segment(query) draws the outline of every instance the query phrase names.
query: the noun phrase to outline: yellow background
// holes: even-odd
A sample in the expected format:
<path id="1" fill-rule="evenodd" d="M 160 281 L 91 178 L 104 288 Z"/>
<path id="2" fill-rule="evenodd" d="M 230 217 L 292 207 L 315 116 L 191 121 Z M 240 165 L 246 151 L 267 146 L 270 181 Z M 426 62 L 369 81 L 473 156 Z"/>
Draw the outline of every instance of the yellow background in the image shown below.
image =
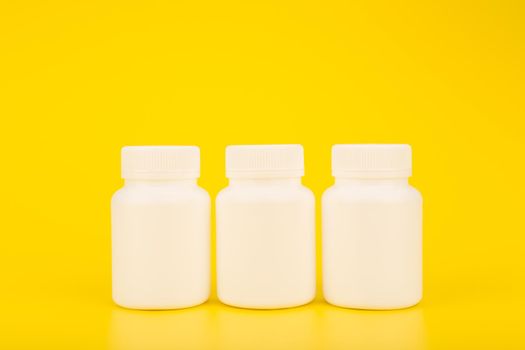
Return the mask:
<path id="1" fill-rule="evenodd" d="M 1 142 L 0 349 L 259 349 L 338 349 L 483 349 L 525 348 L 524 153 L 525 11 L 522 1 L 120 1 L 0 1 L 0 138 Z M 192 309 L 163 312 L 136 312 L 115 307 L 110 299 L 110 197 L 120 186 L 120 148 L 125 145 L 162 144 L 194 144 L 202 147 L 202 184 L 213 196 L 227 184 L 224 174 L 224 149 L 227 144 L 260 143 L 302 143 L 306 151 L 306 175 L 303 182 L 318 196 L 330 185 L 330 146 L 335 143 L 411 143 L 414 151 L 414 175 L 411 181 L 424 195 L 424 300 L 419 306 L 401 311 L 381 312 L 345 310 L 324 304 L 321 296 L 310 306 L 280 311 L 247 311 L 219 305 L 214 296 L 209 303 Z"/>

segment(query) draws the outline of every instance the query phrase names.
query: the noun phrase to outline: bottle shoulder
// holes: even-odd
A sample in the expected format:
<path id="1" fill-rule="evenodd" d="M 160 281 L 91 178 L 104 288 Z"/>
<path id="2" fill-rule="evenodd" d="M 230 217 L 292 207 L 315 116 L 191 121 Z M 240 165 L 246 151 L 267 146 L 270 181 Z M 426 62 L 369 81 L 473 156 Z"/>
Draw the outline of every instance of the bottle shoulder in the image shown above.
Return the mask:
<path id="1" fill-rule="evenodd" d="M 111 201 L 114 204 L 125 202 L 126 203 L 161 202 L 177 202 L 186 201 L 209 202 L 211 201 L 209 193 L 201 187 L 196 185 L 190 186 L 124 186 L 116 191 L 113 195 Z"/>
<path id="2" fill-rule="evenodd" d="M 418 189 L 408 184 L 402 185 L 380 185 L 376 186 L 368 185 L 342 185 L 334 184 L 334 185 L 326 189 L 322 197 L 322 202 L 337 201 L 349 202 L 378 201 L 412 201 L 422 203 L 422 196 Z"/>
<path id="3" fill-rule="evenodd" d="M 297 186 L 229 186 L 221 190 L 217 195 L 216 200 L 218 204 L 227 201 L 243 202 L 258 201 L 272 201 L 301 200 L 314 202 L 315 198 L 313 192 L 307 187 L 303 185 Z"/>

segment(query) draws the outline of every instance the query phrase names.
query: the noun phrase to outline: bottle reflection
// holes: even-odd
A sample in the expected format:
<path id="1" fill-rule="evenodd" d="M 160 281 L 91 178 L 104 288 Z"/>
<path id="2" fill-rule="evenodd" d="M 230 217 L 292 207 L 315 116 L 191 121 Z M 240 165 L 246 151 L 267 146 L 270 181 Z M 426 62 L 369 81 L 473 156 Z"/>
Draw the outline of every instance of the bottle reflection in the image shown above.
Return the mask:
<path id="1" fill-rule="evenodd" d="M 426 349 L 426 340 L 423 313 L 420 307 L 391 311 L 379 311 L 351 310 L 328 305 L 322 309 L 322 342 L 324 347 L 331 349 L 363 349 L 416 350 Z"/>
<path id="2" fill-rule="evenodd" d="M 274 350 L 287 349 L 317 349 L 315 336 L 316 310 L 310 306 L 304 306 L 295 308 L 276 310 L 248 310 L 229 307 L 223 307 L 217 314 L 217 338 L 220 349 L 257 349 L 261 348 Z"/>
<path id="3" fill-rule="evenodd" d="M 135 311 L 116 307 L 112 312 L 109 342 L 109 348 L 113 350 L 141 350 L 150 349 L 154 350 L 175 349 L 204 349 L 211 348 L 213 344 L 210 333 L 213 308 L 202 306 L 179 310 L 167 311 Z"/>
<path id="4" fill-rule="evenodd" d="M 282 349 L 361 349 L 418 350 L 426 348 L 425 324 L 421 307 L 392 311 L 364 311 L 339 308 L 320 301 L 302 307 L 279 310 L 253 310 L 239 309 L 223 305 L 214 300 L 203 305 L 189 309 L 169 311 L 135 311 L 115 307 L 112 312 L 110 332 L 110 350 L 127 350 L 200 349 L 256 349 L 261 348 L 277 350 Z"/>

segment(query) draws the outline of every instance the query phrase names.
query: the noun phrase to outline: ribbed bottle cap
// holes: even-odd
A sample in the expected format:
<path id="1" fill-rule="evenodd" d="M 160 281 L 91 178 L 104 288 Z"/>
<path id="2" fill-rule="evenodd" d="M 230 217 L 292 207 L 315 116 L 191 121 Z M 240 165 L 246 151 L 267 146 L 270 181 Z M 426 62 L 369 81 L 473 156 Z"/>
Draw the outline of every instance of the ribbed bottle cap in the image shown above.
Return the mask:
<path id="1" fill-rule="evenodd" d="M 334 145 L 332 149 L 332 173 L 334 177 L 359 178 L 398 178 L 411 176 L 412 172 L 412 158 L 410 145 L 404 144 L 351 144 L 347 145 Z"/>
<path id="2" fill-rule="evenodd" d="M 226 149 L 226 176 L 229 178 L 265 178 L 278 177 L 302 177 L 304 174 L 304 165 L 303 146 L 296 144 L 286 144 L 284 145 L 242 145 L 228 146 Z"/>
<path id="3" fill-rule="evenodd" d="M 122 148 L 121 156 L 122 166 L 122 178 L 127 179 L 185 179 L 198 178 L 200 174 L 200 149 L 196 146 L 130 146 Z"/>

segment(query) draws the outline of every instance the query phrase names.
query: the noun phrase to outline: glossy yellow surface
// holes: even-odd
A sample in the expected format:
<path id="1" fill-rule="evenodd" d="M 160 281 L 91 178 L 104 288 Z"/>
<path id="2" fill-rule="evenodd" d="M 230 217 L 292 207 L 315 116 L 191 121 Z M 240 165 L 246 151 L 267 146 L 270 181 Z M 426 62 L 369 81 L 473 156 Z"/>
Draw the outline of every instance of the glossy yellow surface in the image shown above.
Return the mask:
<path id="1" fill-rule="evenodd" d="M 525 349 L 525 307 L 524 142 L 525 20 L 524 2 L 516 1 L 178 1 L 34 1 L 1 1 L 0 6 L 0 178 L 1 187 L 0 215 L 0 349 L 413 349 Z M 306 307 L 276 311 L 250 311 L 221 306 L 216 300 L 192 309 L 164 312 L 136 312 L 113 306 L 110 296 L 110 196 L 121 186 L 119 156 L 122 145 L 147 144 L 196 144 L 202 147 L 202 184 L 213 196 L 227 183 L 224 174 L 224 147 L 228 144 L 257 143 L 303 143 L 306 149 L 306 183 L 318 197 L 330 183 L 330 146 L 335 143 L 361 143 L 365 142 L 411 143 L 414 151 L 414 176 L 411 181 L 424 195 L 424 301 L 408 310 L 381 312 L 346 310 L 327 305 L 320 298 Z"/>

